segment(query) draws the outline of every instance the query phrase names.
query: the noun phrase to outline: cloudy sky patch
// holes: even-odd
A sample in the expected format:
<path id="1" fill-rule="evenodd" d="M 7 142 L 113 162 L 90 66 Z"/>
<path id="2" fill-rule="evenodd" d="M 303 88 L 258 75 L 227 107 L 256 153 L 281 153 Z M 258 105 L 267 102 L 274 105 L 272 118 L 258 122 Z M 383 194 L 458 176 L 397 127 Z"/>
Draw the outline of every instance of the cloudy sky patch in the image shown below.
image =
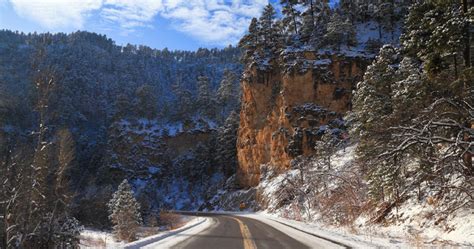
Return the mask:
<path id="1" fill-rule="evenodd" d="M 0 15 L 9 10 L 5 5 L 9 5 L 20 19 L 27 20 L 50 32 L 54 32 L 66 30 L 94 30 L 94 26 L 107 25 L 112 30 L 119 30 L 122 36 L 132 36 L 135 31 L 141 30 L 143 36 L 143 29 L 149 29 L 148 33 L 164 27 L 157 24 L 157 19 L 165 20 L 165 25 L 169 28 L 189 36 L 201 43 L 206 43 L 219 46 L 223 46 L 236 43 L 245 32 L 252 17 L 258 16 L 268 0 L 150 0 L 0 0 Z"/>

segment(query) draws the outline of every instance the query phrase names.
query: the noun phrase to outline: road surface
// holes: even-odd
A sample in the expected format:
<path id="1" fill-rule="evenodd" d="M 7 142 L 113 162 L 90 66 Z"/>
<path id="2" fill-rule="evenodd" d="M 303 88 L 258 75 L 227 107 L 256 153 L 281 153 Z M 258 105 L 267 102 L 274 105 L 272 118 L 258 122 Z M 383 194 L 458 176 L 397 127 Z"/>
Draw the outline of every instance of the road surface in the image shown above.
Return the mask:
<path id="1" fill-rule="evenodd" d="M 306 234 L 300 232 L 295 230 L 288 234 L 282 231 L 289 231 L 280 227 L 284 225 L 275 224 L 280 230 L 270 225 L 258 220 L 246 217 L 223 214 L 201 213 L 195 216 L 204 216 L 212 219 L 211 225 L 206 229 L 195 234 L 181 235 L 188 237 L 171 248 L 184 249 L 263 249 L 295 249 L 318 248 L 341 248 L 340 245 L 333 244 L 329 241 Z M 295 239 L 296 236 L 299 240 Z"/>
<path id="2" fill-rule="evenodd" d="M 287 249 L 298 249 L 315 248 L 319 249 L 330 248 L 352 248 L 328 237 L 325 237 L 301 230 L 288 224 L 284 224 L 279 221 L 251 214 L 210 213 L 198 212 L 171 211 L 174 213 L 191 216 L 201 216 L 182 228 L 168 234 L 157 235 L 148 237 L 138 241 L 127 244 L 124 248 L 129 249 L 162 249 L 166 248 L 179 249 Z"/>
<path id="3" fill-rule="evenodd" d="M 205 248 L 210 249 L 254 249 L 258 248 L 267 249 L 284 249 L 288 248 L 301 249 L 309 248 L 309 247 L 268 225 L 256 220 L 248 218 L 224 215 L 209 215 L 212 216 L 213 223 L 210 228 L 197 235 L 192 235 L 184 241 L 176 245 L 174 248 L 187 249 Z"/>

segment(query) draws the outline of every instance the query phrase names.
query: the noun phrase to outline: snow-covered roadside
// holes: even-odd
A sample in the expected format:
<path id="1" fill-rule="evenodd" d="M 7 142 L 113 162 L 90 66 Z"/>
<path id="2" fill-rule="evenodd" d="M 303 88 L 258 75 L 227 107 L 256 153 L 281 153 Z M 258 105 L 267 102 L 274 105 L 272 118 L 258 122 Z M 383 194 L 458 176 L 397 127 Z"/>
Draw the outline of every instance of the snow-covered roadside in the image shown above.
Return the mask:
<path id="1" fill-rule="evenodd" d="M 313 240 L 318 238 L 325 239 L 353 248 L 407 248 L 411 247 L 408 243 L 397 240 L 371 237 L 362 235 L 356 235 L 342 229 L 330 229 L 315 223 L 307 223 L 286 219 L 262 212 L 261 213 L 249 214 L 241 214 L 241 216 L 252 218 L 265 223 L 283 232 L 293 236 L 297 235 L 296 239 L 302 242 L 310 242 Z M 334 244 L 331 242 L 329 248 L 333 248 Z M 301 234 L 307 234 L 306 236 L 302 236 Z"/>
<path id="2" fill-rule="evenodd" d="M 282 218 L 275 215 L 263 212 L 257 213 L 232 213 L 236 215 L 256 219 L 269 225 L 283 232 L 292 236 L 296 239 L 307 244 L 318 237 L 330 240 L 352 248 L 402 248 L 425 247 L 434 248 L 439 247 L 444 248 L 448 247 L 463 248 L 474 248 L 474 243 L 467 241 L 473 234 L 462 234 L 464 230 L 445 239 L 458 238 L 457 243 L 442 241 L 429 240 L 423 239 L 418 241 L 404 233 L 397 234 L 392 227 L 385 227 L 374 226 L 369 230 L 367 227 L 365 231 L 350 231 L 344 227 L 337 227 L 327 226 L 317 223 L 308 223 Z M 459 221 L 463 227 L 470 226 L 474 224 L 472 220 Z M 315 238 L 304 236 L 297 232 L 298 230 L 305 233 L 314 235 Z M 437 238 L 440 234 L 434 234 Z"/>
<path id="3" fill-rule="evenodd" d="M 285 187 L 285 178 L 294 179 L 299 173 L 297 169 L 293 169 L 282 174 L 265 176 L 258 186 L 260 195 L 264 197 L 265 215 L 282 222 L 302 226 L 323 236 L 327 233 L 329 237 L 341 238 L 341 242 L 345 240 L 350 243 L 356 243 L 353 247 L 362 248 L 368 247 L 361 244 L 357 246 L 360 241 L 366 243 L 373 244 L 377 247 L 403 248 L 424 247 L 457 247 L 474 248 L 474 210 L 472 205 L 457 209 L 447 215 L 442 213 L 442 209 L 435 200 L 431 201 L 427 198 L 419 199 L 413 194 L 390 213 L 386 215 L 387 222 L 373 224 L 368 213 L 361 213 L 352 223 L 339 225 L 327 222 L 323 220 L 333 216 L 321 212 L 332 209 L 317 209 L 306 205 L 308 201 L 304 202 L 303 208 L 295 208 L 297 203 L 283 204 L 284 200 L 278 197 Z M 338 151 L 330 158 L 334 176 L 335 174 L 352 171 L 351 167 L 356 157 L 355 152 L 356 146 L 352 145 Z M 312 189 L 308 182 L 300 189 Z M 337 187 L 333 182 L 328 182 L 328 188 Z M 305 221 L 300 222 L 294 220 Z"/>
<path id="4" fill-rule="evenodd" d="M 187 239 L 191 236 L 195 235 L 207 229 L 212 223 L 210 218 L 203 217 L 199 217 L 193 219 L 184 226 L 178 229 L 169 231 L 152 236 L 133 242 L 127 244 L 122 247 L 128 249 L 149 248 L 147 249 L 156 248 L 171 248 L 177 244 Z M 179 234 L 181 236 L 174 236 Z"/>
<path id="5" fill-rule="evenodd" d="M 88 229 L 81 232 L 80 245 L 80 249 L 111 249 L 122 248 L 126 243 L 122 241 L 116 241 L 113 234 L 109 232 L 100 231 Z"/>
<path id="6" fill-rule="evenodd" d="M 125 248 L 129 249 L 142 248 L 169 248 L 185 239 L 206 229 L 211 225 L 210 218 L 198 217 L 189 219 L 185 225 L 179 228 L 172 230 L 160 232 L 158 234 L 146 237 L 136 241 L 129 243 L 122 241 L 117 241 L 115 238 L 113 233 L 104 231 L 99 231 L 90 229 L 86 229 L 81 233 L 80 244 L 80 249 L 112 249 Z M 185 236 L 172 236 L 182 233 L 186 231 Z"/>

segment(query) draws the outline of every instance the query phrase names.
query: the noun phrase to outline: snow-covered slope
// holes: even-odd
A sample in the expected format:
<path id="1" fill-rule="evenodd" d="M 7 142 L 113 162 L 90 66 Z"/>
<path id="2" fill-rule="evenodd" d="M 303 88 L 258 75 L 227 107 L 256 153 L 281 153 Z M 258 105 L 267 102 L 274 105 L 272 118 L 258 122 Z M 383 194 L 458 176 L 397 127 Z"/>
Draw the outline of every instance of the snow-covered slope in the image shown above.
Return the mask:
<path id="1" fill-rule="evenodd" d="M 348 172 L 352 171 L 356 158 L 355 154 L 356 144 L 338 151 L 331 157 L 332 165 L 332 170 L 326 173 L 326 179 L 314 179 L 318 181 L 325 181 L 327 185 L 321 189 L 327 193 L 313 196 L 313 203 L 307 203 L 312 200 L 310 196 L 301 199 L 289 197 L 286 193 L 301 176 L 299 169 L 293 169 L 282 174 L 275 174 L 269 173 L 263 178 L 257 189 L 261 196 L 264 212 L 286 223 L 293 224 L 308 230 L 320 232 L 329 236 L 340 236 L 344 240 L 352 240 L 357 246 L 357 240 L 373 242 L 371 246 L 394 247 L 403 248 L 421 246 L 451 246 L 474 247 L 474 212 L 472 207 L 464 206 L 446 215 L 442 211 L 441 204 L 426 198 L 418 200 L 415 194 L 409 196 L 407 200 L 387 215 L 384 223 L 375 223 L 371 220 L 377 212 L 377 207 L 362 206 L 354 210 L 357 214 L 351 222 L 342 222 L 333 216 L 338 215 L 345 219 L 352 218 L 339 207 L 353 203 L 348 200 L 337 199 L 337 203 L 330 205 L 324 204 L 334 195 L 338 194 L 338 188 L 344 186 L 343 181 L 339 181 L 332 177 L 341 178 Z M 310 169 L 305 169 L 305 173 L 309 175 L 313 172 L 320 172 L 317 161 L 312 161 Z M 298 189 L 305 191 L 310 195 L 310 189 L 317 185 L 305 181 Z M 298 196 L 298 191 L 293 190 L 289 192 Z M 336 213 L 326 209 L 337 209 Z M 358 244 L 357 248 L 365 248 Z M 360 186 L 364 188 L 365 182 Z M 362 199 L 359 204 L 363 204 Z"/>

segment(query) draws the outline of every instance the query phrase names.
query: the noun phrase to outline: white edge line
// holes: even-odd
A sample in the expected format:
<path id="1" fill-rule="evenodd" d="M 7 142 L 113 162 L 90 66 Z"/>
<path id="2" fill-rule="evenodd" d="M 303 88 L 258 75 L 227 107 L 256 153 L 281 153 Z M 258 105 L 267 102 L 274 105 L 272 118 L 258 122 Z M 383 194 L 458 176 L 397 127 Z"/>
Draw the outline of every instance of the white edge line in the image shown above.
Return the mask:
<path id="1" fill-rule="evenodd" d="M 175 230 L 170 231 L 166 233 L 159 234 L 143 238 L 143 239 L 126 244 L 123 248 L 126 249 L 137 249 L 151 244 L 156 243 L 162 240 L 180 233 L 192 228 L 199 226 L 210 220 L 210 218 L 199 217 L 194 219 L 198 221 L 194 224 L 190 225 L 185 225 L 185 226 Z"/>

